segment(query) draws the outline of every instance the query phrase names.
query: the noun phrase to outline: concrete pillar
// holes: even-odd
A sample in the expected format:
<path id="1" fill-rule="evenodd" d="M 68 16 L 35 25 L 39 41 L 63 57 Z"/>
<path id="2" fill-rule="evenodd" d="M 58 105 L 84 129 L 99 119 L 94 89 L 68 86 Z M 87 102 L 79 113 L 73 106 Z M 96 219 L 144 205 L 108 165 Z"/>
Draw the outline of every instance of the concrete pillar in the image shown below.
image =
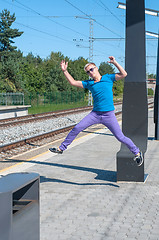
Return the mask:
<path id="1" fill-rule="evenodd" d="M 124 88 L 123 98 L 122 119 L 122 128 L 124 135 L 132 139 L 132 140 L 139 148 L 144 154 L 147 148 L 148 108 L 147 98 L 146 77 L 146 67 L 145 44 L 145 7 L 144 0 L 126 0 L 126 52 L 125 67 L 128 74 L 125 79 Z M 144 182 L 144 164 L 138 168 L 137 164 L 133 160 L 134 156 L 126 146 L 122 144 L 120 150 L 117 154 L 117 181 L 127 181 Z"/>
<path id="2" fill-rule="evenodd" d="M 154 115 L 155 131 L 155 139 L 158 140 L 159 140 L 159 37 L 158 40 L 158 48 L 157 63 L 157 67 L 156 82 L 155 94 L 154 103 Z"/>

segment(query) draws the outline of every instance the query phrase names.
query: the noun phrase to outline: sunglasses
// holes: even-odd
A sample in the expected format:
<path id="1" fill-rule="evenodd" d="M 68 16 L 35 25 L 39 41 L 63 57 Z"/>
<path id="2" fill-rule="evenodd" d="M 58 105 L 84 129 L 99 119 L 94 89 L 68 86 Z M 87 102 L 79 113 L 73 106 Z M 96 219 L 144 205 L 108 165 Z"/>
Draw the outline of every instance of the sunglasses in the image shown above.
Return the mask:
<path id="1" fill-rule="evenodd" d="M 88 75 L 91 71 L 92 73 L 96 67 L 92 68 L 91 68 L 87 71 L 86 72 Z"/>

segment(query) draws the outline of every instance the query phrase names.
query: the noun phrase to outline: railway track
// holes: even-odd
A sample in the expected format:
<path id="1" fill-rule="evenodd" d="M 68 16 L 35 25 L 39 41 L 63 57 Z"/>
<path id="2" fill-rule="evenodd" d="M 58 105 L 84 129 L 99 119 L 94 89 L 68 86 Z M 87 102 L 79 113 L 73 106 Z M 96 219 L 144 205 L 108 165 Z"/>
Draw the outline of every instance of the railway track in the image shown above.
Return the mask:
<path id="1" fill-rule="evenodd" d="M 29 145 L 30 143 L 30 145 L 35 142 L 43 139 L 52 137 L 62 133 L 64 133 L 71 130 L 76 124 L 72 125 L 68 126 L 70 127 L 65 127 L 60 129 L 54 130 L 46 133 L 40 134 L 36 136 L 31 137 L 20 140 L 12 143 L 0 146 L 0 153 L 3 152 L 19 147 L 27 144 Z"/>
<path id="2" fill-rule="evenodd" d="M 92 106 L 86 106 L 88 107 L 83 107 L 74 109 L 62 110 L 63 111 L 50 112 L 38 114 L 29 115 L 20 117 L 6 119 L 0 120 L 0 128 L 22 124 L 28 123 L 36 121 L 40 121 L 51 118 L 56 118 L 67 115 L 72 114 L 78 113 L 91 110 L 92 108 Z"/>
<path id="3" fill-rule="evenodd" d="M 0 128 L 17 125 L 20 124 L 31 123 L 29 122 L 39 121 L 46 120 L 44 119 L 56 118 L 64 116 L 71 114 L 74 114 L 86 111 L 91 111 L 93 107 L 91 106 L 85 106 L 87 107 L 83 107 L 77 108 L 64 110 L 52 112 L 41 113 L 39 114 L 35 114 L 13 118 L 4 119 L 0 120 Z M 113 105 L 119 105 L 123 102 L 117 102 Z"/>
<path id="4" fill-rule="evenodd" d="M 25 145 L 33 145 L 34 142 L 40 141 L 43 139 L 50 138 L 56 136 L 57 136 L 62 133 L 65 133 L 71 130 L 76 124 L 73 124 L 73 125 L 48 132 L 31 137 L 27 138 L 17 141 L 8 144 L 2 145 L 0 147 L 0 153 L 12 150 L 13 149 L 18 148 Z M 87 111 L 91 109 L 91 107 L 87 107 L 85 108 L 75 109 L 67 111 L 61 111 L 57 113 L 56 117 L 63 116 L 63 114 L 68 114 L 77 113 L 81 111 Z M 27 123 L 24 121 L 30 121 L 30 119 L 24 119 L 26 118 L 22 119 L 17 124 Z M 44 119 L 44 117 L 47 118 L 46 114 L 45 116 L 41 116 L 41 114 L 37 114 L 40 116 L 36 116 L 36 121 L 39 120 L 39 117 Z M 152 108 L 153 106 L 153 102 L 148 102 L 149 108 Z M 117 117 L 118 116 L 121 115 L 122 111 L 118 111 L 115 113 Z M 55 113 L 50 114 L 52 115 L 48 114 L 48 117 L 54 117 Z M 11 122 L 7 124 L 9 125 L 13 123 Z M 4 125 L 5 124 L 4 126 L 7 126 L 5 121 Z M 15 124 L 14 121 L 13 124 Z M 34 120 L 35 122 L 35 119 Z"/>

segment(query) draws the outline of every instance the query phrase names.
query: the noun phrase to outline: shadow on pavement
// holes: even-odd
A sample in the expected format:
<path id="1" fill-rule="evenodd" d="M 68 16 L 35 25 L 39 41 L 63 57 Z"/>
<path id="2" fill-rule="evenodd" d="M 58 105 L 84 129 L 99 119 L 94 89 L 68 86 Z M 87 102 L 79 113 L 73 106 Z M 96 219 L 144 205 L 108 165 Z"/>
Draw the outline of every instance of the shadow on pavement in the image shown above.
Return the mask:
<path id="1" fill-rule="evenodd" d="M 40 181 L 41 183 L 46 182 L 55 182 L 59 183 L 68 184 L 80 186 L 95 186 L 100 185 L 98 186 L 102 185 L 101 186 L 105 185 L 119 188 L 119 185 L 110 183 L 80 183 L 68 181 L 58 179 L 48 178 L 44 176 L 40 176 Z"/>
<path id="2" fill-rule="evenodd" d="M 57 163 L 43 162 L 31 160 L 27 161 L 24 160 L 8 159 L 5 162 L 5 163 L 9 162 L 8 163 L 12 162 L 13 163 L 24 162 L 37 164 L 44 165 L 52 167 L 57 167 L 62 168 L 75 170 L 80 171 L 91 172 L 97 174 L 97 176 L 93 179 L 99 180 L 111 182 L 116 182 L 117 180 L 117 175 L 116 171 L 104 170 L 100 169 L 92 168 L 77 166 L 63 164 Z M 65 181 L 58 179 L 52 179 L 42 176 L 41 177 L 41 182 L 47 182 L 45 181 L 54 182 L 65 183 L 69 184 L 80 185 L 108 185 L 116 187 L 120 187 L 118 185 L 110 183 L 80 183 Z M 1 162 L 3 162 L 4 161 L 0 161 Z"/>

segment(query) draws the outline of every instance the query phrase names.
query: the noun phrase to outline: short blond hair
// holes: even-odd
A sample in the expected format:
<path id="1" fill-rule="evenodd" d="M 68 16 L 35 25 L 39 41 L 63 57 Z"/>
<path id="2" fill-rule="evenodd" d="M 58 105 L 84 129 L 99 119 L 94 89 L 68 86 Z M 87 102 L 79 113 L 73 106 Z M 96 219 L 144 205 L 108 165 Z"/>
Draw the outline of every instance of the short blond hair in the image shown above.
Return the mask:
<path id="1" fill-rule="evenodd" d="M 89 65 L 93 64 L 92 65 L 96 66 L 95 63 L 91 62 L 87 63 L 84 67 L 85 72 L 86 70 L 86 69 Z"/>

